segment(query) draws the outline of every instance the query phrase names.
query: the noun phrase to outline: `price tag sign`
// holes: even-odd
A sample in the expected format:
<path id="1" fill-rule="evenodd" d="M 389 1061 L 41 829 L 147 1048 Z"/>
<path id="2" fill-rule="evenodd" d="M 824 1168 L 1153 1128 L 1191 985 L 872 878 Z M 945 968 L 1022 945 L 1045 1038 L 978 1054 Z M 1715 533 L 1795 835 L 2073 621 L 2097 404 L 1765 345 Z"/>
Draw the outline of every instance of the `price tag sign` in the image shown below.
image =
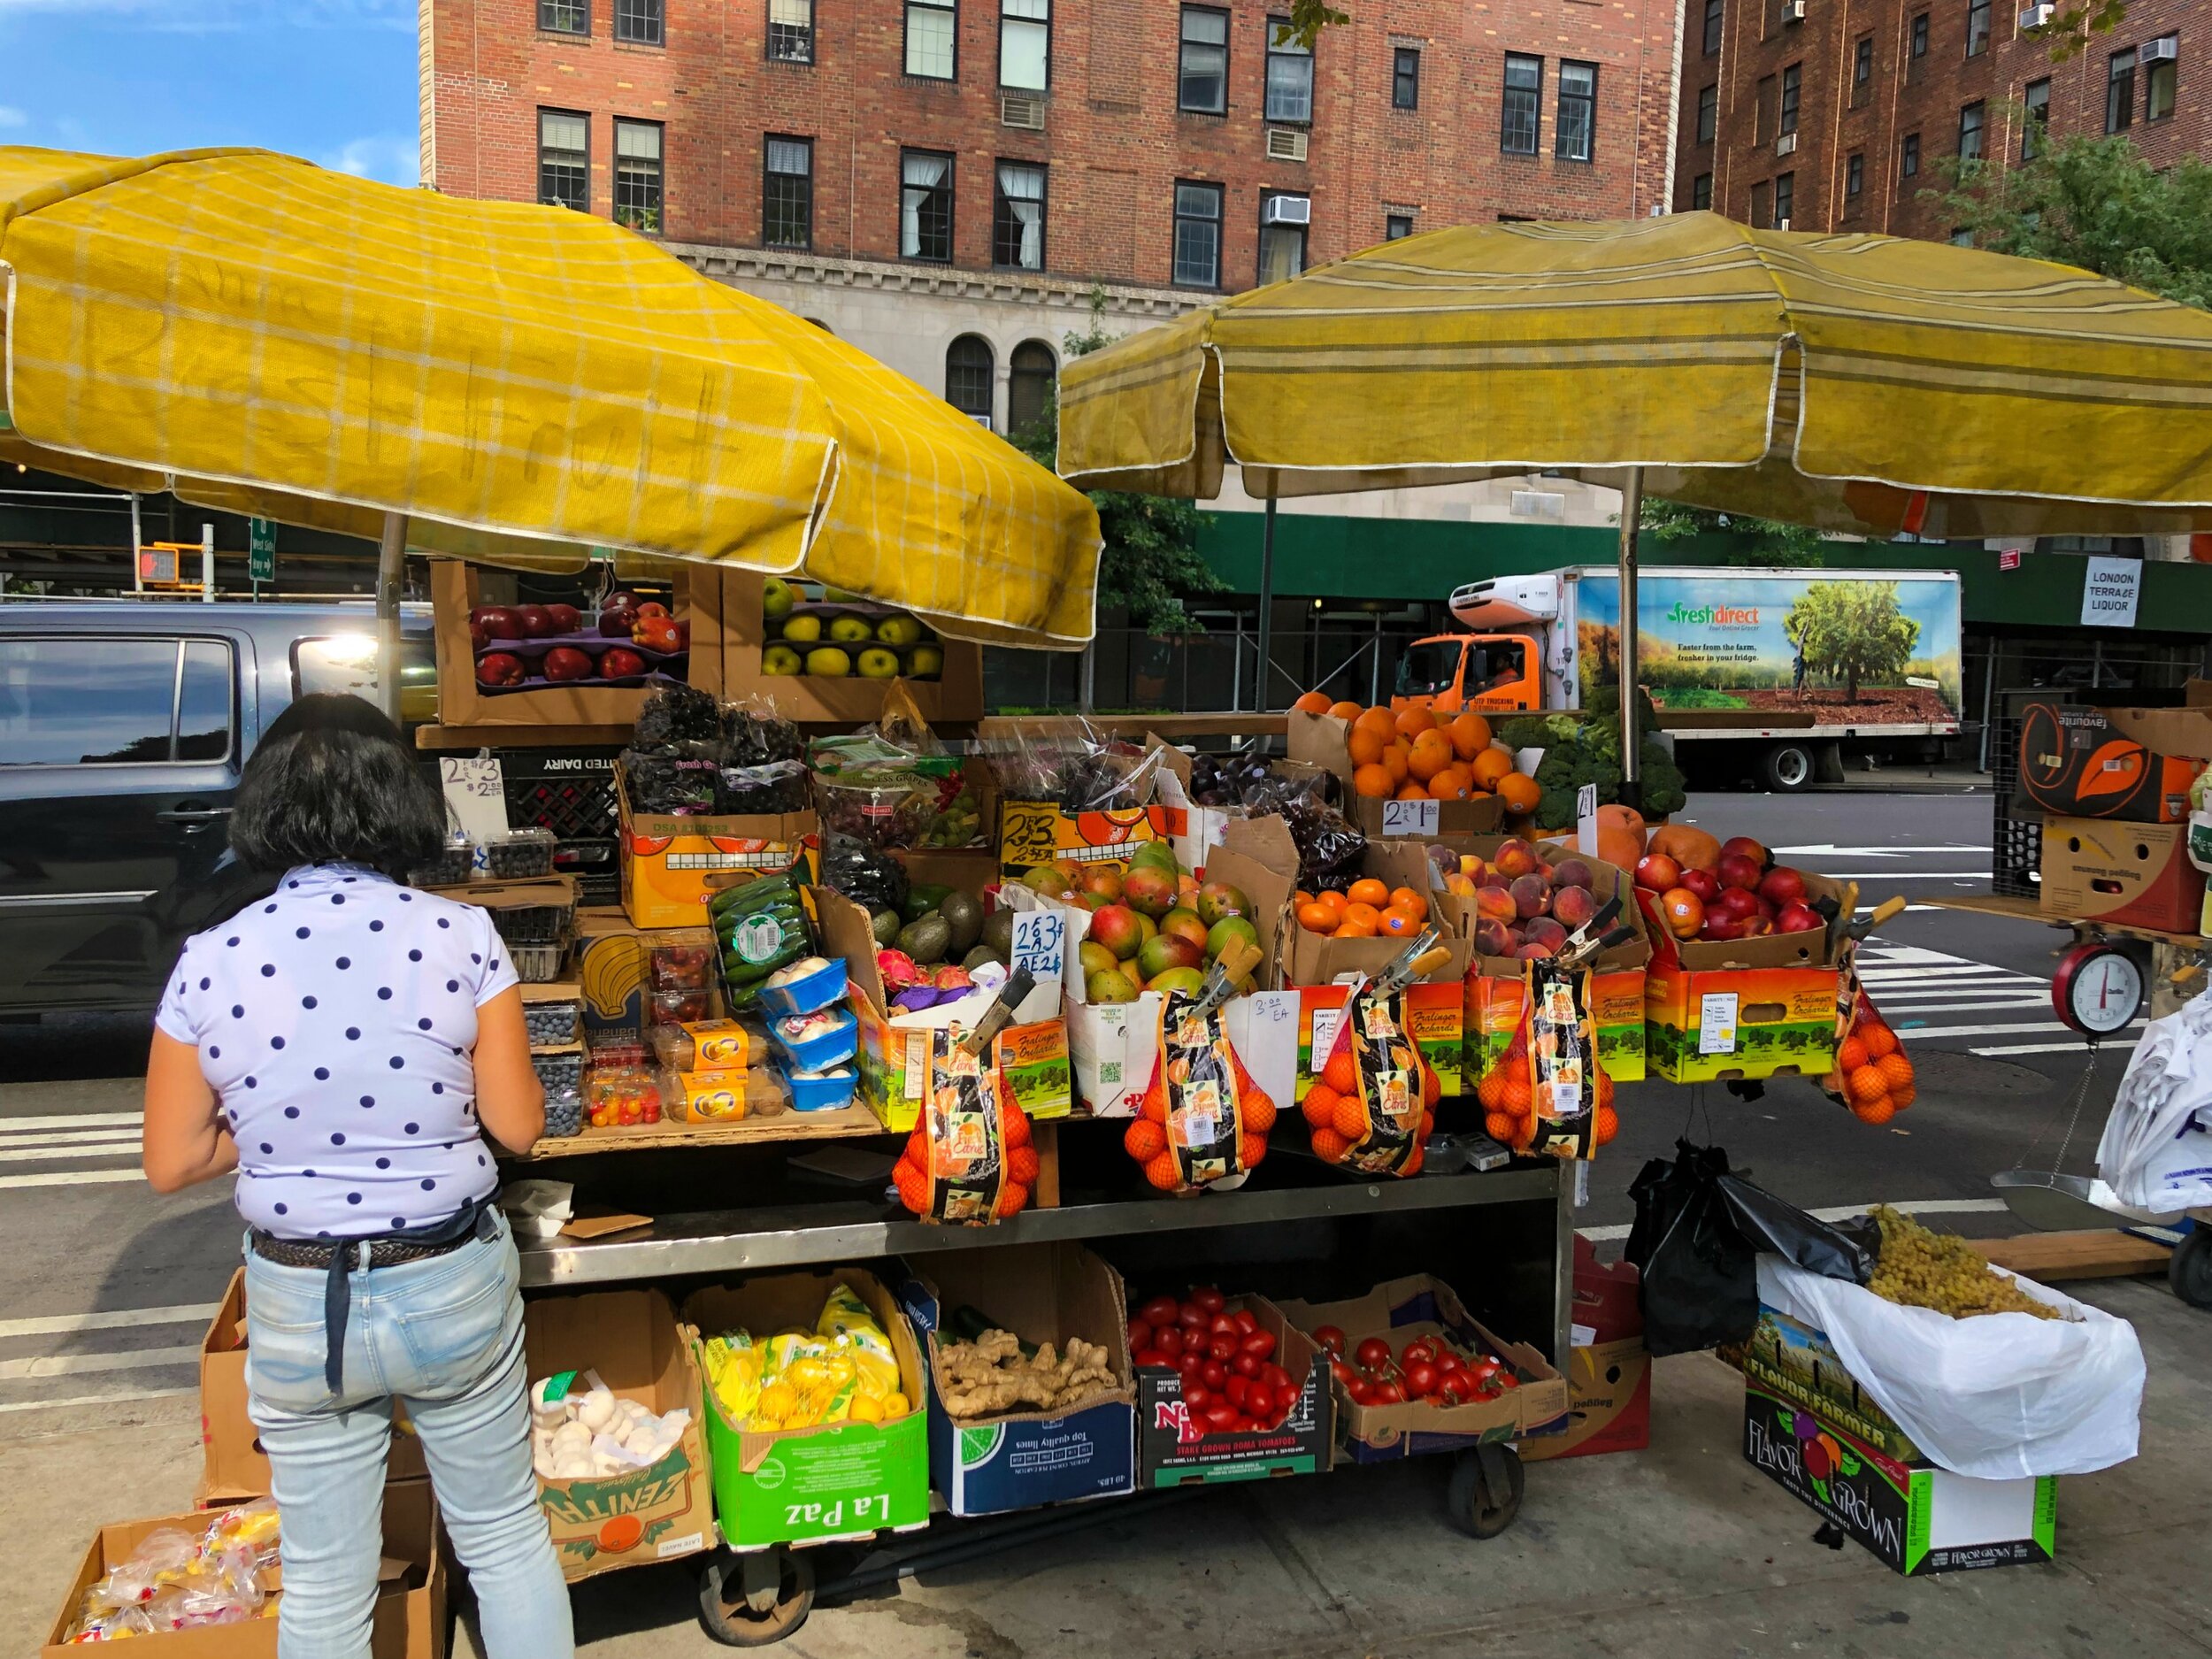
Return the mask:
<path id="1" fill-rule="evenodd" d="M 1440 803 L 1434 799 L 1402 800 L 1392 798 L 1382 802 L 1382 833 L 1386 837 L 1432 837 L 1438 833 Z"/>
<path id="2" fill-rule="evenodd" d="M 1737 993 L 1705 993 L 1701 999 L 1699 1040 L 1700 1055 L 1731 1054 L 1735 1053 L 1739 997 Z"/>
<path id="3" fill-rule="evenodd" d="M 1598 804 L 1598 787 L 1593 783 L 1579 786 L 1577 796 L 1578 849 L 1586 858 L 1596 856 L 1598 848 L 1596 815 Z"/>
<path id="4" fill-rule="evenodd" d="M 1012 969 L 1026 968 L 1039 983 L 1061 982 L 1066 925 L 1061 915 L 1043 909 L 1015 914 L 1010 952 Z"/>
<path id="5" fill-rule="evenodd" d="M 444 757 L 440 759 L 442 790 L 452 819 L 467 836 L 480 841 L 505 834 L 509 829 L 502 764 L 496 757 Z"/>

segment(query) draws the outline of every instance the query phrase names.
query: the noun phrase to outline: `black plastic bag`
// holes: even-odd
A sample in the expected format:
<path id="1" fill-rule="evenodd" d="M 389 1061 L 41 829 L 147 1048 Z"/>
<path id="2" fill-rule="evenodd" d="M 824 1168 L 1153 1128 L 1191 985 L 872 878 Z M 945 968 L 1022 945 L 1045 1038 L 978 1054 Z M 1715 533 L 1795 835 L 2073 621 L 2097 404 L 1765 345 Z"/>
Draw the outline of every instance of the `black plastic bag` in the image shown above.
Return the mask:
<path id="1" fill-rule="evenodd" d="M 1824 1223 L 1730 1173 L 1725 1150 L 1678 1141 L 1677 1160 L 1651 1159 L 1629 1188 L 1637 1210 L 1624 1256 L 1639 1269 L 1646 1344 L 1655 1357 L 1749 1340 L 1758 1321 L 1755 1256 L 1763 1250 L 1778 1254 L 1809 1271 L 1863 1285 L 1872 1273 L 1876 1251 L 1850 1233 Z"/>

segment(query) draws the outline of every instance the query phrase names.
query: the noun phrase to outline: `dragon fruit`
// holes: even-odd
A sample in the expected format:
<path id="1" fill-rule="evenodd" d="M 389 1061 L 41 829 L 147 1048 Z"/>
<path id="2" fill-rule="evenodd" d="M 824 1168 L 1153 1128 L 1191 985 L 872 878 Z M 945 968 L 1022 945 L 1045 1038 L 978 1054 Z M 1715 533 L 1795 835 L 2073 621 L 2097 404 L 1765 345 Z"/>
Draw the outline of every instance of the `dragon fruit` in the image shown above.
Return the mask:
<path id="1" fill-rule="evenodd" d="M 887 991 L 895 993 L 922 982 L 926 976 L 910 956 L 896 949 L 886 949 L 877 952 L 877 964 L 879 974 Z"/>
<path id="2" fill-rule="evenodd" d="M 939 990 L 964 990 L 972 987 L 973 982 L 966 970 L 957 965 L 945 965 L 937 969 L 929 980 Z"/>

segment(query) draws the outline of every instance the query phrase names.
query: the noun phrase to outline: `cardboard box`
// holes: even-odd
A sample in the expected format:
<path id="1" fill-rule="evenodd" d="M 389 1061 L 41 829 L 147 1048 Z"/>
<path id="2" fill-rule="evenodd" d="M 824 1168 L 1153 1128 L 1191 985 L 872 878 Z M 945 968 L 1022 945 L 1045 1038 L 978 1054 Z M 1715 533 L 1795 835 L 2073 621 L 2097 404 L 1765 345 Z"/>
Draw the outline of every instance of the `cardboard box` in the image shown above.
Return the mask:
<path id="1" fill-rule="evenodd" d="M 707 901 L 718 890 L 751 877 L 786 870 L 818 844 L 818 819 L 811 809 L 786 814 L 720 817 L 650 814 L 634 811 L 619 765 L 616 779 L 619 807 L 620 892 L 623 907 L 637 927 L 659 929 L 707 926 Z"/>
<path id="2" fill-rule="evenodd" d="M 1569 1423 L 1565 1433 L 1529 1440 L 1518 1448 L 1525 1461 L 1644 1449 L 1650 1439 L 1651 1357 L 1643 1340 L 1638 1271 L 1631 1263 L 1599 1263 L 1590 1240 L 1578 1234 L 1575 1240 L 1570 1360 L 1566 1378 L 1569 1397 Z"/>
<path id="3" fill-rule="evenodd" d="M 1748 1462 L 1903 1576 L 2043 1562 L 2055 1559 L 2056 1477 L 1978 1479 L 1940 1470 L 1927 1461 L 1879 1408 L 1861 1395 L 1823 1333 L 1762 1306 L 1761 1322 L 1746 1353 L 1745 1457 Z"/>
<path id="4" fill-rule="evenodd" d="M 2188 856 L 2188 822 L 2148 824 L 2075 818 L 2046 818 L 2043 828 L 2040 908 L 2047 912 L 2081 919 L 2182 933 L 2198 933 L 2206 896 L 2206 875 Z"/>
<path id="5" fill-rule="evenodd" d="M 2192 682 L 2189 704 L 2177 708 L 2085 707 L 2058 695 L 2020 704 L 2016 807 L 2061 816 L 2141 823 L 2171 823 L 2186 819 L 2188 787 L 2212 753 L 2212 708 L 2196 701 L 2201 682 Z"/>
<path id="6" fill-rule="evenodd" d="M 1332 1406 L 1328 1371 L 1317 1348 L 1275 1305 L 1259 1296 L 1231 1296 L 1228 1310 L 1248 1309 L 1259 1326 L 1276 1336 L 1274 1362 L 1301 1383 L 1298 1402 L 1277 1430 L 1246 1432 L 1202 1432 L 1184 1402 L 1180 1372 L 1166 1366 L 1137 1369 L 1140 1470 L 1142 1486 L 1153 1489 L 1318 1472 L 1331 1466 Z"/>
<path id="7" fill-rule="evenodd" d="M 703 1386 L 694 1355 L 668 1298 L 656 1289 L 640 1288 L 530 1300 L 524 1308 L 526 1371 L 533 1383 L 558 1372 L 594 1370 L 611 1391 L 660 1414 L 680 1408 L 691 1411 L 691 1421 L 675 1448 L 651 1467 L 618 1475 L 559 1481 L 539 1479 L 540 1499 L 565 1578 L 572 1583 L 612 1570 L 699 1553 L 712 1546 L 712 1490 L 700 1404 Z"/>
<path id="8" fill-rule="evenodd" d="M 1646 973 L 1646 1047 L 1648 1074 L 1675 1082 L 1763 1078 L 1779 1075 L 1824 1076 L 1833 1068 L 1837 978 L 1824 928 L 1729 941 L 1677 941 L 1657 918 L 1656 895 L 1638 889 L 1654 954 Z M 1806 872 L 1808 899 L 1842 899 L 1841 888 L 1829 879 Z"/>
<path id="9" fill-rule="evenodd" d="M 716 940 L 710 927 L 701 926 L 640 930 L 618 906 L 580 908 L 577 913 L 574 976 L 580 995 L 583 1032 L 588 1044 L 595 1048 L 619 1042 L 640 1041 L 648 1025 L 650 952 L 659 946 L 714 949 Z M 718 987 L 715 1005 L 720 1008 Z"/>
<path id="10" fill-rule="evenodd" d="M 632 727 L 653 688 L 603 686 L 544 686 L 524 690 L 489 693 L 478 685 L 468 626 L 469 613 L 482 602 L 481 574 L 476 567 L 456 559 L 438 558 L 430 561 L 439 698 L 437 718 L 445 726 L 584 726 Z M 725 688 L 721 580 L 714 572 L 677 566 L 672 578 L 673 611 L 691 631 L 686 681 L 695 687 L 719 695 Z M 586 628 L 595 629 L 595 618 L 587 617 Z"/>
<path id="11" fill-rule="evenodd" d="M 388 1484 L 382 1505 L 383 1556 L 390 1571 L 380 1575 L 372 1617 L 370 1659 L 444 1659 L 447 1623 L 446 1564 L 439 1547 L 440 1525 L 429 1483 L 424 1479 Z M 113 1566 L 121 1564 L 147 1536 L 165 1527 L 197 1534 L 212 1518 L 204 1512 L 111 1524 L 96 1532 L 39 1650 L 40 1659 L 72 1659 L 88 1649 L 69 1640 L 86 1591 Z M 278 1621 L 272 1605 L 265 1617 L 242 1623 L 165 1632 L 140 1640 L 156 1645 L 136 1649 L 154 1659 L 278 1659 Z M 273 1569 L 264 1577 L 264 1590 L 278 1589 L 281 1578 Z"/>
<path id="12" fill-rule="evenodd" d="M 682 1304 L 681 1317 L 695 1352 L 703 1337 L 745 1328 L 758 1338 L 791 1327 L 815 1328 L 832 1287 L 843 1283 L 863 1298 L 888 1334 L 899 1362 L 902 1389 L 913 1408 L 900 1419 L 879 1424 L 849 1422 L 760 1432 L 732 1424 L 710 1390 L 703 1394 L 717 1515 L 723 1537 L 735 1549 L 871 1536 L 880 1530 L 913 1530 L 927 1524 L 929 1486 L 926 1372 L 912 1330 L 887 1292 L 872 1275 L 855 1267 L 761 1277 L 739 1286 L 710 1286 L 695 1292 Z"/>
<path id="13" fill-rule="evenodd" d="M 202 1341 L 199 1361 L 204 1470 L 195 1497 L 196 1508 L 225 1508 L 269 1493 L 271 1486 L 269 1464 L 249 1413 L 245 1372 L 248 1352 L 244 1269 L 236 1269 Z M 387 1480 L 398 1482 L 421 1479 L 426 1471 L 419 1440 L 405 1421 L 403 1409 L 396 1407 Z"/>
<path id="14" fill-rule="evenodd" d="M 1396 1350 L 1422 1337 L 1442 1336 L 1462 1349 L 1493 1354 L 1510 1366 L 1520 1384 L 1494 1399 L 1440 1408 L 1418 1403 L 1360 1406 L 1335 1384 L 1339 1447 L 1350 1463 L 1378 1463 L 1563 1431 L 1570 1405 L 1566 1385 L 1540 1351 L 1529 1344 L 1503 1341 L 1470 1317 L 1451 1288 L 1432 1276 L 1417 1274 L 1387 1282 L 1356 1298 L 1327 1303 L 1285 1302 L 1282 1312 L 1304 1333 L 1330 1324 L 1344 1331 L 1348 1351 L 1370 1336 L 1384 1338 Z"/>
<path id="15" fill-rule="evenodd" d="M 756 695 L 770 699 L 787 719 L 856 726 L 877 720 L 890 680 L 858 677 L 825 678 L 809 675 L 771 675 L 763 671 L 763 651 L 780 639 L 780 627 L 772 630 L 762 608 L 766 578 L 759 572 L 726 567 L 721 574 L 717 611 L 721 651 L 718 662 L 722 693 L 735 700 Z M 907 686 L 923 718 L 931 724 L 979 720 L 983 715 L 981 648 L 974 643 L 941 638 L 941 668 L 937 679 L 909 679 Z"/>
<path id="16" fill-rule="evenodd" d="M 981 1515 L 1129 1494 L 1135 1485 L 1135 1392 L 1126 1341 L 1127 1312 L 1121 1279 L 1110 1265 L 1076 1243 L 945 1253 L 929 1259 L 927 1278 L 918 1273 L 901 1287 L 900 1299 L 919 1340 L 929 1379 L 928 1436 L 932 1486 L 955 1516 Z M 995 1325 L 1033 1344 L 1051 1343 L 1063 1351 L 1071 1335 L 1106 1348 L 1115 1385 L 1057 1415 L 1032 1409 L 956 1421 L 944 1410 L 940 1372 L 940 1325 L 951 1309 L 974 1307 Z"/>

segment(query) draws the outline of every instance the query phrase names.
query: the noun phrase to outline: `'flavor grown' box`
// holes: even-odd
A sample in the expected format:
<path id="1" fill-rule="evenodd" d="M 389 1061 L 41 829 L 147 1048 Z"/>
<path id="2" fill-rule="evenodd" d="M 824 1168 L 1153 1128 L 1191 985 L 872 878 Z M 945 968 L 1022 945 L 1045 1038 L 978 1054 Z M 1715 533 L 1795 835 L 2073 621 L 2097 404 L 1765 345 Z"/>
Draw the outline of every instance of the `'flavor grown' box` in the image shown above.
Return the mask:
<path id="1" fill-rule="evenodd" d="M 1778 1075 L 1824 1076 L 1834 1067 L 1837 976 L 1824 929 L 1726 941 L 1679 941 L 1668 933 L 1656 910 L 1656 895 L 1638 889 L 1655 952 L 1646 975 L 1647 1063 L 1650 1074 L 1674 1082 L 1762 1078 Z M 1805 876 L 1808 900 L 1843 898 L 1837 883 L 1808 872 Z"/>

